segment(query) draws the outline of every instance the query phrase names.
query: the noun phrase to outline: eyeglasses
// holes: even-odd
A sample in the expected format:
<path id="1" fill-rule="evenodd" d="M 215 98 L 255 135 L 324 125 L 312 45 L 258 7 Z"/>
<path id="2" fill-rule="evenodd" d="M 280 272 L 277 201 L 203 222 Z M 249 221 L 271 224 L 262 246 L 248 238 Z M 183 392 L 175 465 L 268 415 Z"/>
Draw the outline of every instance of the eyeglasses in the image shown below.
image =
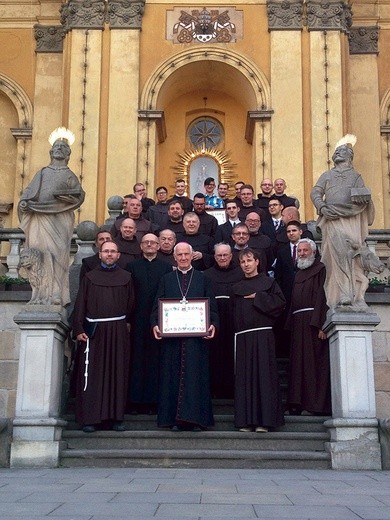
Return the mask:
<path id="1" fill-rule="evenodd" d="M 237 235 L 246 236 L 250 234 L 246 232 L 245 232 L 234 232 L 233 235 Z"/>
<path id="2" fill-rule="evenodd" d="M 149 245 L 158 244 L 158 242 L 153 240 L 144 240 L 140 243 L 142 244 L 146 244 Z"/>
<path id="3" fill-rule="evenodd" d="M 260 219 L 246 219 L 246 222 L 253 222 L 257 223 L 260 222 Z"/>
<path id="4" fill-rule="evenodd" d="M 216 254 L 215 257 L 220 258 L 228 257 L 232 254 L 231 253 L 227 253 L 225 254 Z"/>

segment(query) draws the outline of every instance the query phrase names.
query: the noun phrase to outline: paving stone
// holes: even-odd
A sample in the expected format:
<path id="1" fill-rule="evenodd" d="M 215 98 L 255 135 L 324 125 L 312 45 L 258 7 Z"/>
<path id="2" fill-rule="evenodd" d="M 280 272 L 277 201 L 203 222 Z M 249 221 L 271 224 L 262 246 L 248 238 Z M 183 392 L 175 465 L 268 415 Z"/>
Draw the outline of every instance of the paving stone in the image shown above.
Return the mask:
<path id="1" fill-rule="evenodd" d="M 46 493 L 44 492 L 35 492 L 20 500 L 21 503 L 43 503 L 47 502 L 70 503 L 77 503 L 90 501 L 93 502 L 110 502 L 116 495 L 116 493 L 99 492 L 91 493 L 77 493 L 55 492 Z M 0 501 L 2 501 L 2 495 L 0 495 Z"/>
<path id="2" fill-rule="evenodd" d="M 200 503 L 201 499 L 201 495 L 198 493 L 167 493 L 163 492 L 149 493 L 119 493 L 113 498 L 112 503 L 118 502 L 123 503 L 131 502 L 136 503 L 138 502 L 145 503 L 194 503 L 192 504 Z"/>
<path id="3" fill-rule="evenodd" d="M 228 504 L 258 504 L 287 505 L 291 505 L 291 501 L 283 494 L 272 494 L 268 493 L 262 494 L 229 494 L 207 493 L 203 493 L 201 499 L 201 503 Z"/>
<path id="4" fill-rule="evenodd" d="M 291 519 L 308 520 L 322 519 L 329 520 L 334 520 L 338 519 L 343 520 L 357 520 L 361 518 L 358 515 L 354 513 L 346 507 L 334 506 L 272 506 L 254 505 L 255 511 L 258 517 L 262 519 L 265 517 L 277 519 L 287 518 Z"/>
<path id="5" fill-rule="evenodd" d="M 359 518 L 366 520 L 390 520 L 390 511 L 388 507 L 352 507 L 351 509 L 357 514 Z"/>
<path id="6" fill-rule="evenodd" d="M 217 516 L 224 517 L 228 519 L 232 518 L 233 516 L 237 518 L 256 518 L 255 511 L 251 505 L 234 505 L 212 504 L 193 504 L 189 505 L 173 504 L 162 504 L 156 513 L 156 518 L 160 518 L 163 516 L 169 516 L 172 518 L 186 518 L 190 516 L 206 517 L 213 517 Z"/>
<path id="7" fill-rule="evenodd" d="M 144 516 L 154 516 L 158 507 L 156 504 L 148 503 L 97 503 L 89 501 L 91 502 L 77 503 L 66 503 L 60 506 L 56 511 L 56 515 L 68 516 L 75 515 L 84 515 L 88 514 L 105 516 L 106 520 L 111 519 L 115 519 L 119 516 L 127 516 L 127 519 L 133 519 L 133 515 Z"/>

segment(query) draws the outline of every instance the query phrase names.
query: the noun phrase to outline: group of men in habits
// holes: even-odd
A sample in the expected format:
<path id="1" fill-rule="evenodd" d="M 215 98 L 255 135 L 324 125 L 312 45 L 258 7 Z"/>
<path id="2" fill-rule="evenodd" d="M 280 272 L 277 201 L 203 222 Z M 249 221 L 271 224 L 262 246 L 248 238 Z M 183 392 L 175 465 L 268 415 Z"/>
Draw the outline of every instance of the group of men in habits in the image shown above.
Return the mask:
<path id="1" fill-rule="evenodd" d="M 181 430 L 205 429 L 213 425 L 211 397 L 235 398 L 235 426 L 242 431 L 265 431 L 283 425 L 283 407 L 280 394 L 273 327 L 286 308 L 286 300 L 290 298 L 293 311 L 288 320 L 294 330 L 290 357 L 290 388 L 287 406 L 290 413 L 330 413 L 327 362 L 326 340 L 321 329 L 326 313 L 325 300 L 320 298 L 325 268 L 315 256 L 311 240 L 303 247 L 299 244 L 295 262 L 306 255 L 305 247 L 313 253 L 315 267 L 302 264 L 301 284 L 313 284 L 312 288 L 286 297 L 273 277 L 268 275 L 272 265 L 265 251 L 270 250 L 271 238 L 259 231 L 264 213 L 251 205 L 247 205 L 245 224 L 237 218 L 242 207 L 234 200 L 224 202 L 231 232 L 229 237 L 227 224 L 217 227 L 217 232 L 227 241 L 213 245 L 215 238 L 199 232 L 206 203 L 203 194 L 196 194 L 192 213 L 183 211 L 181 194 L 171 200 L 171 207 L 179 206 L 183 231 L 176 235 L 169 227 L 160 231 L 160 237 L 153 233 L 143 233 L 137 240 L 138 222 L 144 220 L 141 204 L 130 197 L 123 217 L 116 222 L 107 238 L 95 241 L 101 251 L 83 263 L 80 288 L 75 307 L 74 334 L 80 345 L 77 352 L 77 375 L 76 418 L 86 433 L 105 426 L 122 432 L 124 415 L 129 405 L 136 405 L 136 411 L 156 413 L 158 426 Z M 208 298 L 210 303 L 210 328 L 204 338 L 187 336 L 174 338 L 162 337 L 159 327 L 158 302 L 160 298 L 172 298 L 182 301 L 188 298 Z M 288 228 L 282 220 L 283 205 L 271 196 L 269 203 L 274 243 L 277 237 L 275 221 L 284 229 L 284 238 L 279 245 L 290 245 Z M 317 343 L 322 346 L 321 356 L 306 365 L 307 351 L 301 343 L 305 343 L 313 326 L 320 331 L 312 337 L 312 347 Z M 303 317 L 306 330 L 297 340 L 295 322 Z M 306 396 L 316 394 L 318 386 L 324 391 L 312 403 Z M 304 311 L 298 299 L 304 292 L 306 297 Z M 296 215 L 297 208 L 291 205 L 290 221 Z M 245 190 L 253 194 L 253 188 L 243 185 L 245 198 Z M 314 270 L 322 275 L 315 277 L 310 273 Z M 206 219 L 203 224 L 210 231 Z"/>

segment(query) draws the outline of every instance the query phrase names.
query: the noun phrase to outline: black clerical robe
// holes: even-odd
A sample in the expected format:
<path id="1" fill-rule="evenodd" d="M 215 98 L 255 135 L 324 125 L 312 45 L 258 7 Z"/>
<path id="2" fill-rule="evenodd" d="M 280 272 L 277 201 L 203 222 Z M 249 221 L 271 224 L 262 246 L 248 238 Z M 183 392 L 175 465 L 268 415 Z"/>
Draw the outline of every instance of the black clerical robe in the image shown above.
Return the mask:
<path id="1" fill-rule="evenodd" d="M 296 273 L 292 293 L 290 311 L 287 326 L 291 331 L 290 374 L 289 378 L 288 405 L 289 409 L 298 411 L 306 410 L 312 413 L 331 415 L 330 375 L 329 346 L 328 340 L 319 340 L 318 333 L 325 324 L 327 309 L 324 285 L 326 275 L 325 266 L 317 258 L 313 265 L 306 269 L 300 270 Z"/>
<path id="2" fill-rule="evenodd" d="M 73 327 L 73 333 L 74 337 L 83 332 L 89 333 L 89 353 L 85 352 L 86 348 L 86 342 L 79 342 L 76 357 L 77 382 L 76 391 L 76 420 L 81 424 L 98 424 L 104 421 L 123 421 L 128 388 L 130 353 L 130 335 L 128 329 L 128 325 L 134 305 L 134 294 L 131 274 L 118 267 L 111 269 L 97 267 L 83 276 L 75 304 Z M 122 318 L 112 321 L 103 321 L 98 323 L 94 333 L 86 328 L 85 321 L 86 316 L 93 319 L 112 318 Z M 84 376 L 87 367 L 88 377 Z M 85 360 L 89 360 L 88 366 Z"/>
<path id="3" fill-rule="evenodd" d="M 143 257 L 128 264 L 127 269 L 132 275 L 137 302 L 131 321 L 131 343 L 132 347 L 131 364 L 131 370 L 129 398 L 130 403 L 156 404 L 158 399 L 159 342 L 154 339 L 150 326 L 150 316 L 158 287 L 161 277 L 172 271 L 172 267 L 169 263 L 156 258 L 150 261 Z"/>
<path id="4" fill-rule="evenodd" d="M 160 342 L 161 346 L 160 357 L 160 375 L 158 417 L 158 427 L 171 427 L 175 425 L 183 425 L 198 426 L 205 428 L 214 424 L 210 391 L 209 376 L 209 342 L 200 337 L 180 337 L 176 338 L 163 338 Z M 208 281 L 201 272 L 192 269 L 185 275 L 178 270 L 163 276 L 160 283 L 151 317 L 151 327 L 158 325 L 158 302 L 160 298 L 170 298 L 181 300 L 183 296 L 183 283 L 187 288 L 186 298 L 209 298 L 210 306 L 210 323 L 218 327 L 218 315 L 216 301 Z M 187 281 L 182 280 L 184 275 Z"/>
<path id="5" fill-rule="evenodd" d="M 215 338 L 211 340 L 210 351 L 210 367 L 211 387 L 212 397 L 222 399 L 232 399 L 234 396 L 234 338 L 233 315 L 232 288 L 233 284 L 243 279 L 244 275 L 240 267 L 235 267 L 231 265 L 227 268 L 223 269 L 216 264 L 203 272 L 207 279 L 208 279 L 217 301 L 220 324 L 218 333 Z"/>
<path id="6" fill-rule="evenodd" d="M 236 351 L 235 400 L 235 424 L 236 428 L 262 426 L 268 428 L 283 425 L 283 412 L 279 386 L 277 367 L 276 361 L 274 336 L 272 328 L 276 318 L 282 313 L 285 306 L 285 300 L 279 286 L 272 278 L 260 274 L 251 278 L 247 278 L 233 286 L 234 302 L 234 318 Z M 256 293 L 253 299 L 244 297 Z"/>

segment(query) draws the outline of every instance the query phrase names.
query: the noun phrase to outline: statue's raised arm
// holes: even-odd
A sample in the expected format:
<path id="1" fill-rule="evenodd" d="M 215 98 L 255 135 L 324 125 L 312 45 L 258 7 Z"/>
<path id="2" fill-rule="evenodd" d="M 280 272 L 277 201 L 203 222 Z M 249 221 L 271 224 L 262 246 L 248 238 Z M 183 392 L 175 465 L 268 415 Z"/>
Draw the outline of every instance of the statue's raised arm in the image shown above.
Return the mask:
<path id="1" fill-rule="evenodd" d="M 351 310 L 363 310 L 367 307 L 364 300 L 364 295 L 368 285 L 368 280 L 366 275 L 368 271 L 381 272 L 384 267 L 380 261 L 368 248 L 365 242 L 368 235 L 368 227 L 374 221 L 374 208 L 371 198 L 370 190 L 365 186 L 362 177 L 353 167 L 353 146 L 357 140 L 355 136 L 347 135 L 337 143 L 332 159 L 335 166 L 321 175 L 312 190 L 311 198 L 319 216 L 317 224 L 322 233 L 322 260 L 326 267 L 327 275 L 325 285 L 328 307 L 345 307 Z"/>
<path id="2" fill-rule="evenodd" d="M 50 153 L 51 163 L 37 172 L 29 185 L 22 194 L 18 209 L 20 222 L 20 226 L 25 234 L 25 248 L 21 255 L 21 266 L 26 268 L 33 290 L 32 298 L 29 304 L 57 304 L 65 306 L 70 302 L 69 293 L 69 280 L 70 246 L 74 228 L 74 211 L 83 203 L 85 194 L 76 175 L 67 167 L 71 152 L 69 141 L 72 135 L 67 129 L 59 129 L 59 133 L 52 133 L 50 142 L 52 146 Z"/>

